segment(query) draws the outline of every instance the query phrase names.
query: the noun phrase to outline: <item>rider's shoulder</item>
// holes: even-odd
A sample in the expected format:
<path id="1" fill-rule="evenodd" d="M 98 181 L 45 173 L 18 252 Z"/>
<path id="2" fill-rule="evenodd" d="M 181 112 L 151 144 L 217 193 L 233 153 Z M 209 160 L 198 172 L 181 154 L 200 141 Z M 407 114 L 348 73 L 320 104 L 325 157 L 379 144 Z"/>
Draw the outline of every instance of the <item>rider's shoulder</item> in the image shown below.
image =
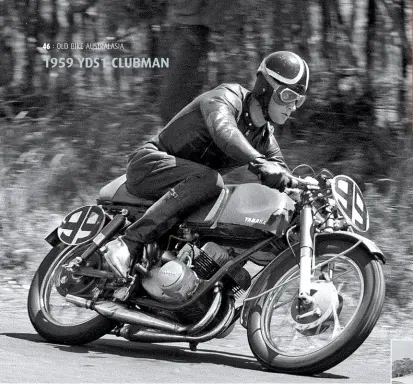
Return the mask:
<path id="1" fill-rule="evenodd" d="M 239 112 L 242 108 L 242 104 L 246 96 L 249 91 L 240 85 L 233 83 L 223 83 L 211 90 L 203 94 L 203 99 L 209 99 L 220 100 L 228 102 L 233 105 Z"/>
<path id="2" fill-rule="evenodd" d="M 239 84 L 233 83 L 223 83 L 218 86 L 214 89 L 224 92 L 226 94 L 232 93 L 239 97 L 239 98 L 244 99 L 246 95 L 249 91 L 245 88 Z"/>

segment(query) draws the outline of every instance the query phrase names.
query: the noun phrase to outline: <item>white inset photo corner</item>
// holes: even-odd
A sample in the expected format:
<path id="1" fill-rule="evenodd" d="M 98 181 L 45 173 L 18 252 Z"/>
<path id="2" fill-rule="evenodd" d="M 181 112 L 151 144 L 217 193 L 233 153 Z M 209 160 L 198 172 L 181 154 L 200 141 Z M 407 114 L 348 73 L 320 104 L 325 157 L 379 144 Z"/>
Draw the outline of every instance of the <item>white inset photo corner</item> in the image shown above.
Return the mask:
<path id="1" fill-rule="evenodd" d="M 413 339 L 392 339 L 391 342 L 392 384 L 413 384 Z"/>

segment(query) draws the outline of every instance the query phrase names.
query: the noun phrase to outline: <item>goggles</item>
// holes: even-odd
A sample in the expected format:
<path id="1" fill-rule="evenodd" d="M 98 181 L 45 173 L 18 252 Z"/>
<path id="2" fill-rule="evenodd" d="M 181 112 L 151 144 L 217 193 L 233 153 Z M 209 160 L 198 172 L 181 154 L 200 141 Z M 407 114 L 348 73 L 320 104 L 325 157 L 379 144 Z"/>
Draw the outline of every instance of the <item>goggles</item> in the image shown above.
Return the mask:
<path id="1" fill-rule="evenodd" d="M 286 104 L 291 104 L 289 103 L 295 102 L 296 104 L 296 108 L 298 108 L 302 106 L 306 98 L 304 95 L 301 95 L 289 88 L 283 85 L 279 85 L 274 91 L 280 101 Z"/>

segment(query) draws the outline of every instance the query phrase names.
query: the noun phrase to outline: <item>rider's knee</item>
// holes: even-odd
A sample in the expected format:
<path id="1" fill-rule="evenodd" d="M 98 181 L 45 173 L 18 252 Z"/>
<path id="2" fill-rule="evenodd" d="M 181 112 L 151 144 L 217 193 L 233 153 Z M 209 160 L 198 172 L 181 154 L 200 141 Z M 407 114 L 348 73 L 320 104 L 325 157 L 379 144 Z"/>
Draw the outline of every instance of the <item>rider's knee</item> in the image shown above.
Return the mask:
<path id="1" fill-rule="evenodd" d="M 224 187 L 224 182 L 222 176 L 216 171 L 210 168 L 206 168 L 197 175 L 198 182 L 199 186 L 206 194 L 211 195 L 217 195 L 221 192 Z"/>

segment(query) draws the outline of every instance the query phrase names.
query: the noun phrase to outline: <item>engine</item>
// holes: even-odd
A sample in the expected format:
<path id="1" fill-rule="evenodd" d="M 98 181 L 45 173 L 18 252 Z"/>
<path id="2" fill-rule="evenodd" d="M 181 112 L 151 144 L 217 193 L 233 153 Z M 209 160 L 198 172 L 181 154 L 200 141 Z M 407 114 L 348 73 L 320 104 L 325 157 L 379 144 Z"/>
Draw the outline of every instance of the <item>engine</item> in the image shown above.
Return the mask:
<path id="1" fill-rule="evenodd" d="M 229 261 L 232 257 L 225 249 L 213 242 L 207 242 L 201 249 L 198 257 L 194 258 L 194 264 L 193 269 L 201 279 L 208 280 L 224 265 Z M 245 269 L 239 266 L 227 274 L 227 283 L 232 289 L 234 293 L 238 293 L 241 290 L 247 290 L 251 283 L 251 276 Z"/>
<path id="2" fill-rule="evenodd" d="M 201 280 L 209 280 L 231 257 L 225 249 L 213 242 L 208 242 L 203 247 L 199 248 L 192 244 L 188 243 L 183 247 L 176 256 L 169 251 L 164 252 L 160 260 L 168 260 L 162 265 L 153 267 L 149 272 L 142 280 L 142 286 L 151 296 L 161 301 L 176 303 L 185 301 L 191 297 L 199 287 Z M 241 290 L 245 290 L 249 288 L 251 282 L 251 278 L 248 272 L 244 268 L 240 267 L 232 271 L 225 277 L 227 286 L 237 293 Z"/>

